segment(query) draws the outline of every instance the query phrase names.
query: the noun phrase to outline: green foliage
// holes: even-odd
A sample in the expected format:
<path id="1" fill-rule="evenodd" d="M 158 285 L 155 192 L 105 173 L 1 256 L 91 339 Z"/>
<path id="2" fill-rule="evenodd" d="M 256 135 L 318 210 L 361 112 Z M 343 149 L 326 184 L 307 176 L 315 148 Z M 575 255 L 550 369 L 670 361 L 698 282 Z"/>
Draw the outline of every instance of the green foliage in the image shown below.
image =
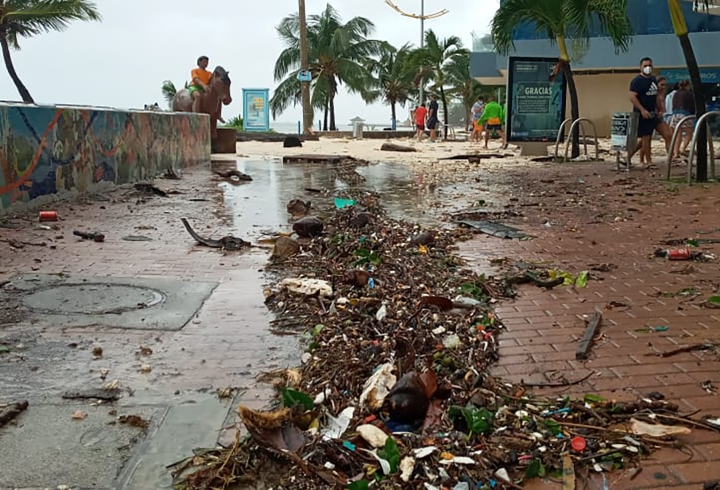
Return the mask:
<path id="1" fill-rule="evenodd" d="M 396 119 L 396 105 L 403 107 L 415 95 L 417 91 L 413 82 L 413 74 L 406 69 L 407 61 L 412 49 L 408 43 L 398 49 L 389 45 L 384 47 L 378 60 L 371 58 L 366 61 L 367 78 L 361 91 L 364 100 L 369 103 L 381 101 L 391 107 L 392 117 Z"/>
<path id="2" fill-rule="evenodd" d="M 552 43 L 569 38 L 575 40 L 576 46 L 581 49 L 589 43 L 590 28 L 599 24 L 602 32 L 611 39 L 617 51 L 627 51 L 632 37 L 632 28 L 626 13 L 628 0 L 505 0 L 500 6 L 491 23 L 491 37 L 496 50 L 502 54 L 507 54 L 514 48 L 513 33 L 518 26 L 526 22 L 534 23 L 538 32 L 544 33 Z"/>
<path id="3" fill-rule="evenodd" d="M 348 490 L 368 490 L 369 488 L 369 482 L 365 480 L 360 480 L 353 482 L 348 485 Z"/>
<path id="4" fill-rule="evenodd" d="M 358 258 L 354 265 L 358 266 L 367 264 L 378 265 L 382 262 L 382 258 L 377 252 L 362 248 L 358 248 L 354 253 Z"/>
<path id="5" fill-rule="evenodd" d="M 9 48 L 19 49 L 19 37 L 27 38 L 51 31 L 64 31 L 72 21 L 100 21 L 101 17 L 94 2 L 87 0 L 0 0 L 0 44 L 5 54 L 4 58 L 7 69 L 23 100 L 28 103 L 34 102 L 29 92 L 18 76 L 16 72 L 9 54 Z"/>
<path id="6" fill-rule="evenodd" d="M 313 399 L 307 394 L 290 388 L 283 388 L 281 391 L 281 395 L 283 406 L 291 408 L 301 404 L 306 410 L 312 410 L 314 407 Z"/>
<path id="7" fill-rule="evenodd" d="M 335 129 L 334 99 L 340 85 L 344 84 L 350 91 L 360 93 L 364 90 L 367 77 L 366 64 L 371 57 L 378 55 L 389 45 L 384 42 L 367 38 L 374 32 L 374 25 L 369 19 L 362 17 L 355 17 L 344 23 L 336 10 L 329 3 L 321 14 L 309 16 L 307 20 L 307 36 L 309 67 L 312 78 L 311 87 L 313 92 L 311 102 L 313 109 L 328 109 L 330 118 L 330 130 Z M 283 80 L 276 89 L 270 101 L 270 107 L 273 117 L 285 111 L 288 107 L 299 103 L 301 83 L 296 79 L 300 68 L 300 49 L 299 28 L 300 24 L 298 14 L 292 14 L 282 20 L 276 29 L 285 47 L 276 61 L 274 75 L 276 81 Z"/>
<path id="8" fill-rule="evenodd" d="M 472 434 L 487 434 L 493 429 L 494 413 L 484 408 L 480 408 L 469 406 L 464 408 L 462 407 L 454 406 L 450 408 L 449 413 L 450 418 L 457 422 L 461 418 L 463 418 L 468 430 Z"/>
<path id="9" fill-rule="evenodd" d="M 384 447 L 378 451 L 378 456 L 387 461 L 390 465 L 390 474 L 395 473 L 399 470 L 400 457 L 400 453 L 397 444 L 392 436 L 389 436 L 386 440 Z"/>
<path id="10" fill-rule="evenodd" d="M 539 477 L 543 479 L 546 475 L 546 469 L 542 463 L 540 459 L 535 459 L 526 470 L 525 478 L 528 479 Z"/>
<path id="11" fill-rule="evenodd" d="M 236 116 L 231 118 L 223 125 L 223 127 L 230 128 L 234 128 L 238 131 L 243 131 L 244 126 L 244 122 L 242 117 L 240 116 Z"/>

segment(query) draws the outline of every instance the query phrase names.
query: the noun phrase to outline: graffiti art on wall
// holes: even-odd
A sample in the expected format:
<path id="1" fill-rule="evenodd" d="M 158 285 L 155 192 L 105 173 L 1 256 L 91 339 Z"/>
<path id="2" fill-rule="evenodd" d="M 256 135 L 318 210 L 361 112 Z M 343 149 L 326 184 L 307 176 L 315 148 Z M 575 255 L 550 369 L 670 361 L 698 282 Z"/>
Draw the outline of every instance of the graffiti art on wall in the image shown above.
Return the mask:
<path id="1" fill-rule="evenodd" d="M 41 196 L 69 191 L 86 192 L 91 185 L 104 181 L 116 184 L 123 184 L 157 176 L 170 168 L 177 169 L 210 160 L 210 142 L 209 117 L 202 115 L 178 113 L 140 112 L 76 108 L 36 107 L 17 105 L 0 105 L 0 214 L 16 202 L 27 202 Z"/>

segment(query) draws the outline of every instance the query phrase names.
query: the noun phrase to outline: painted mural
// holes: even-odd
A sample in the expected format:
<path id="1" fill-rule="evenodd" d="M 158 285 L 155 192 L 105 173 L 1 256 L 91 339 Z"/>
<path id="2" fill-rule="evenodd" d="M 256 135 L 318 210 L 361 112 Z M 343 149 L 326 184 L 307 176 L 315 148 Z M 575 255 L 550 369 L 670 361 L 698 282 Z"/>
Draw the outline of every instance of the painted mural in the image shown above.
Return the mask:
<path id="1" fill-rule="evenodd" d="M 0 215 L 15 203 L 27 203 L 38 197 L 68 191 L 86 192 L 92 185 L 102 182 L 122 184 L 154 177 L 163 173 L 169 168 L 178 169 L 211 160 L 209 116 L 183 113 L 142 112 L 84 108 L 42 107 L 0 104 Z"/>

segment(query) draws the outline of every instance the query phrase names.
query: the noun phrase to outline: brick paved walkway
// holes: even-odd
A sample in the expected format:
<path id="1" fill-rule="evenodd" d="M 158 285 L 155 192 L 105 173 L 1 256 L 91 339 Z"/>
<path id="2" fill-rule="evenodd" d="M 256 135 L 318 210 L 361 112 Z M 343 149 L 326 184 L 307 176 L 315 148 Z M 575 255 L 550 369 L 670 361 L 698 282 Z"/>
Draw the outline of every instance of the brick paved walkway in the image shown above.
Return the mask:
<path id="1" fill-rule="evenodd" d="M 582 395 L 594 392 L 608 399 L 632 400 L 656 390 L 680 405 L 680 413 L 699 412 L 696 417 L 706 414 L 720 417 L 720 396 L 706 391 L 700 385 L 707 380 L 720 388 L 720 360 L 712 352 L 693 352 L 662 358 L 654 354 L 689 344 L 720 341 L 720 311 L 703 307 L 699 304 L 720 287 L 720 259 L 710 262 L 672 262 L 652 257 L 661 240 L 692 237 L 720 238 L 720 232 L 696 236 L 696 232 L 720 229 L 720 187 L 713 185 L 684 188 L 662 182 L 648 172 L 614 173 L 606 164 L 576 166 L 560 165 L 507 173 L 500 180 L 521 182 L 508 207 L 525 215 L 508 222 L 537 237 L 531 241 L 503 240 L 482 235 L 460 247 L 477 269 L 490 275 L 497 273 L 489 260 L 504 257 L 527 262 L 542 261 L 573 273 L 590 269 L 592 278 L 587 288 L 558 287 L 550 291 L 527 285 L 521 286 L 518 299 L 504 302 L 496 309 L 508 330 L 501 338 L 500 361 L 493 373 L 513 382 L 556 383 L 562 376 L 571 381 L 594 373 L 585 383 L 564 388 L 536 390 L 541 395 Z M 629 474 L 612 476 L 610 488 L 700 488 L 698 483 L 720 479 L 720 434 L 696 430 L 682 441 L 692 450 L 692 457 L 675 450 L 663 450 L 644 463 L 644 471 L 630 482 Z M 603 314 L 601 334 L 588 361 L 575 361 L 576 346 L 585 329 L 584 319 L 597 310 Z M 700 250 L 720 255 L 720 245 L 701 245 Z M 593 266 L 611 263 L 611 272 L 591 271 Z M 656 326 L 667 326 L 667 332 L 640 332 Z M 687 296 L 678 293 L 691 287 L 700 294 Z M 610 306 L 612 301 L 628 306 Z"/>

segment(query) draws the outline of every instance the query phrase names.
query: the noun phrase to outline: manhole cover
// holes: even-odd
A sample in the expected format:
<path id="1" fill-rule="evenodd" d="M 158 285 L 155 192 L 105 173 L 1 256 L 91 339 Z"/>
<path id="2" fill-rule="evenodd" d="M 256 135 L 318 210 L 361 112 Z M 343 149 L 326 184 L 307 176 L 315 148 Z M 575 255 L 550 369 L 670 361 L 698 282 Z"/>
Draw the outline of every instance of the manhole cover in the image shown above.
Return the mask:
<path id="1" fill-rule="evenodd" d="M 78 314 L 93 315 L 116 314 L 150 307 L 162 302 L 165 298 L 164 294 L 151 288 L 127 285 L 94 283 L 86 283 L 82 284 L 63 284 L 39 290 L 24 296 L 22 300 L 25 305 L 35 309 L 64 314 Z"/>

